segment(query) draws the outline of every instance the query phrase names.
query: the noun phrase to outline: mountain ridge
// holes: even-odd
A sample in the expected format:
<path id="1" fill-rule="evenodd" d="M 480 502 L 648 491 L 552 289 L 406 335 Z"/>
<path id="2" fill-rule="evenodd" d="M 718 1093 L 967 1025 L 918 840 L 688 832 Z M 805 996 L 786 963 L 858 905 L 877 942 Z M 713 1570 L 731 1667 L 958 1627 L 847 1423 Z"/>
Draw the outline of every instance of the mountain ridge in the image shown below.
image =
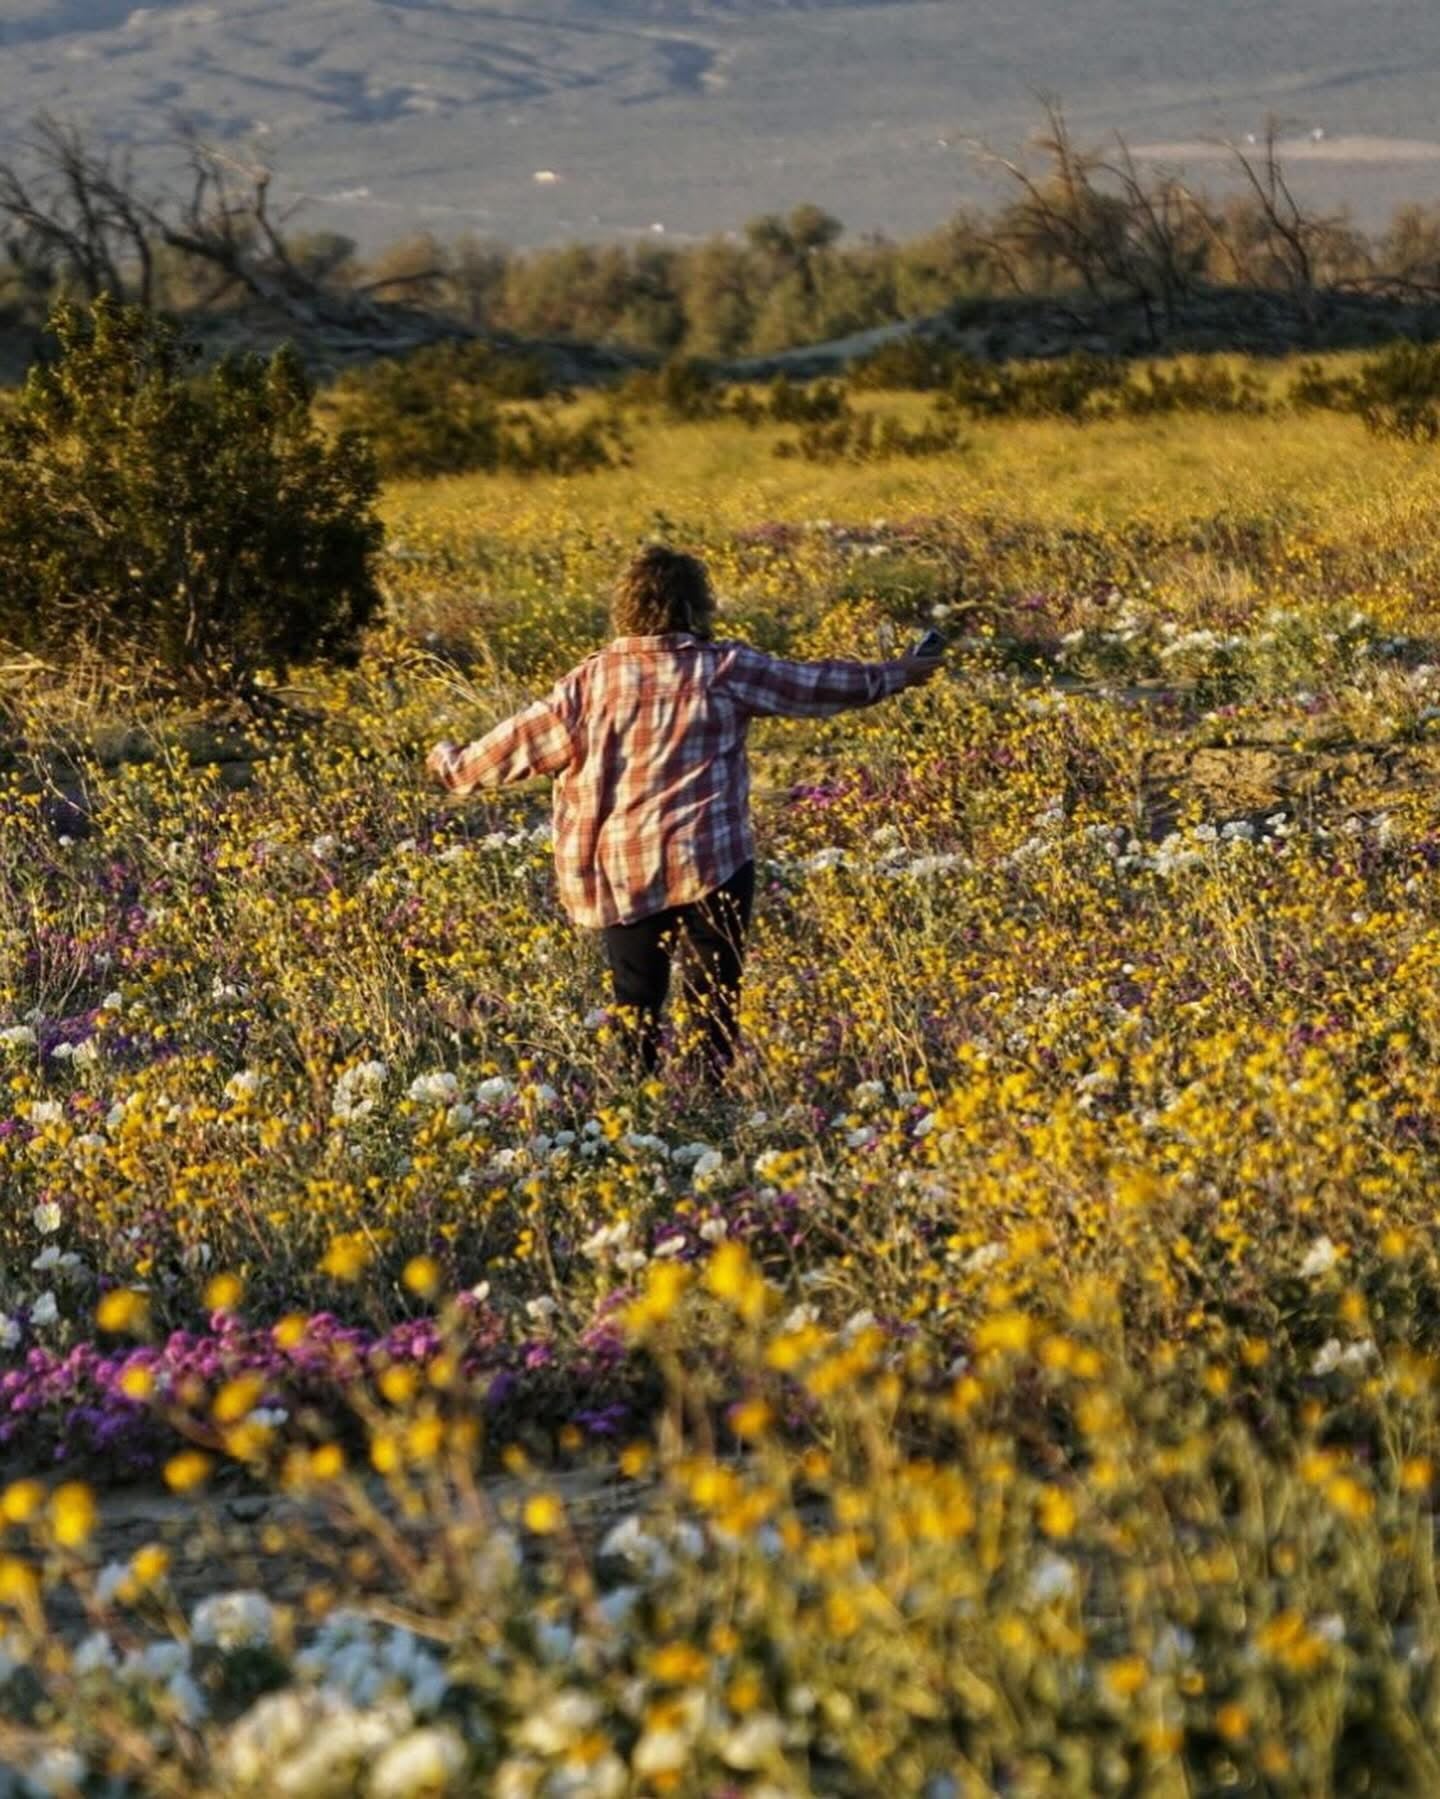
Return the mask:
<path id="1" fill-rule="evenodd" d="M 1013 152 L 1037 119 L 1036 90 L 1058 91 L 1083 142 L 1115 132 L 1172 149 L 1260 129 L 1268 111 L 1293 117 L 1308 193 L 1375 219 L 1402 197 L 1428 194 L 1440 140 L 1429 97 L 1440 70 L 1440 12 L 1426 0 L 1387 0 L 1384 39 L 1377 44 L 1372 15 L 1341 0 L 1218 0 L 1204 15 L 1176 0 L 960 0 L 548 0 L 539 6 L 520 0 L 209 0 L 0 0 L 0 155 L 15 156 L 31 116 L 43 108 L 133 152 L 153 180 L 175 175 L 174 121 L 274 164 L 283 190 L 306 205 L 306 222 L 343 229 L 369 246 L 424 226 L 449 237 L 465 230 L 520 245 L 647 234 L 687 237 L 737 227 L 752 214 L 815 199 L 859 230 L 914 232 L 1002 191 L 968 148 L 976 138 Z M 1200 179 L 1219 178 L 1199 155 Z"/>

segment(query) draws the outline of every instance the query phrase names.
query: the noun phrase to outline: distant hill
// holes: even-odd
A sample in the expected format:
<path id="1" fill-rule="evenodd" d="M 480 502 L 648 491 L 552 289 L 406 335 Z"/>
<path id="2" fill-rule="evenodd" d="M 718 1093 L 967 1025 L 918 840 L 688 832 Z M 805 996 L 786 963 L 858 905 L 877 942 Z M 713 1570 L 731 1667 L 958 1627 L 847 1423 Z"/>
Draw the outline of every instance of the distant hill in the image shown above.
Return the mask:
<path id="1" fill-rule="evenodd" d="M 75 118 L 162 168 L 171 120 L 185 114 L 215 139 L 251 144 L 274 161 L 291 193 L 307 196 L 306 221 L 349 231 L 368 247 L 423 226 L 449 237 L 470 230 L 522 245 L 639 234 L 686 236 L 739 225 L 748 215 L 813 198 L 858 230 L 917 231 L 944 218 L 964 196 L 994 197 L 965 144 L 974 135 L 1013 150 L 1036 119 L 1035 89 L 1059 91 L 1081 137 L 1120 128 L 1136 143 L 1218 179 L 1202 139 L 1260 129 L 1267 111 L 1293 117 L 1297 174 L 1311 198 L 1348 201 L 1371 224 L 1401 197 L 1440 194 L 1440 133 L 1432 103 L 1440 61 L 1440 11 L 1431 0 L 1265 0 L 935 0 L 355 0 L 0 0 L 0 147 L 12 151 L 38 108 Z"/>

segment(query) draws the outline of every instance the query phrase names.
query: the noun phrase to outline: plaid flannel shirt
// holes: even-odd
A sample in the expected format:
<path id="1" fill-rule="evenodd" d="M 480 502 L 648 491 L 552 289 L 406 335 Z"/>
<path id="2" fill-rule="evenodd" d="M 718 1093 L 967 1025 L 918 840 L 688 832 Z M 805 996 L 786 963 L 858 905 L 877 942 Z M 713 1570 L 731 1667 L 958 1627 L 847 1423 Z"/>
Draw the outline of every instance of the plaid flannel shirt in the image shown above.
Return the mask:
<path id="1" fill-rule="evenodd" d="M 897 664 L 833 660 L 801 662 L 775 658 L 739 642 L 706 642 L 688 633 L 618 637 L 561 678 L 546 697 L 519 711 L 463 750 L 453 750 L 440 777 L 457 794 L 543 775 L 554 777 L 554 849 L 559 897 L 575 923 L 596 928 L 625 923 L 698 899 L 721 884 L 753 855 L 745 733 L 754 716 L 822 717 L 875 702 L 904 688 L 905 674 Z"/>

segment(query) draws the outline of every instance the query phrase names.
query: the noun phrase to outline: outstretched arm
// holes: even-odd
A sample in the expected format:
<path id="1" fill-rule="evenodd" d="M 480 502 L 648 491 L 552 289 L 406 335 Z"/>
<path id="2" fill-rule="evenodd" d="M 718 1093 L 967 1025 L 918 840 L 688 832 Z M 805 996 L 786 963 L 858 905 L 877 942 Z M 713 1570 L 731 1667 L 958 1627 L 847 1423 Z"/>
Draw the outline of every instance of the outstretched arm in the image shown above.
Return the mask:
<path id="1" fill-rule="evenodd" d="M 553 696 L 535 702 L 495 726 L 488 734 L 462 749 L 446 740 L 436 745 L 427 758 L 426 767 L 448 790 L 462 795 L 477 787 L 496 787 L 536 776 L 559 774 L 573 761 L 574 751 L 570 728 Z"/>
<path id="2" fill-rule="evenodd" d="M 891 661 L 874 663 L 844 660 L 792 661 L 773 657 L 747 646 L 737 646 L 723 682 L 747 712 L 759 715 L 826 717 L 847 709 L 866 706 L 930 679 L 941 666 L 941 658 L 905 656 Z"/>

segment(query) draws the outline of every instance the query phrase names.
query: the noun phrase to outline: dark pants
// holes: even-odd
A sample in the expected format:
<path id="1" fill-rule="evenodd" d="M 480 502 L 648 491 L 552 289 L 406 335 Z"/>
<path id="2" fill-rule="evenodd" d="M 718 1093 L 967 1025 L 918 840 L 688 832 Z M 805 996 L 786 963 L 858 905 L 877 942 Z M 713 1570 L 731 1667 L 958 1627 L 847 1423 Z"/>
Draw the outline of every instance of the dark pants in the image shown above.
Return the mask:
<path id="1" fill-rule="evenodd" d="M 687 1002 L 703 1023 L 702 1053 L 708 1070 L 718 1077 L 728 1068 L 735 1054 L 737 1008 L 745 938 L 753 906 L 756 867 L 752 859 L 701 899 L 603 930 L 604 945 L 611 972 L 615 1004 L 625 1012 L 632 1051 L 646 1074 L 656 1069 L 659 1050 L 659 1017 L 668 992 L 672 954 L 682 938 L 687 949 L 682 965 L 682 985 Z"/>

